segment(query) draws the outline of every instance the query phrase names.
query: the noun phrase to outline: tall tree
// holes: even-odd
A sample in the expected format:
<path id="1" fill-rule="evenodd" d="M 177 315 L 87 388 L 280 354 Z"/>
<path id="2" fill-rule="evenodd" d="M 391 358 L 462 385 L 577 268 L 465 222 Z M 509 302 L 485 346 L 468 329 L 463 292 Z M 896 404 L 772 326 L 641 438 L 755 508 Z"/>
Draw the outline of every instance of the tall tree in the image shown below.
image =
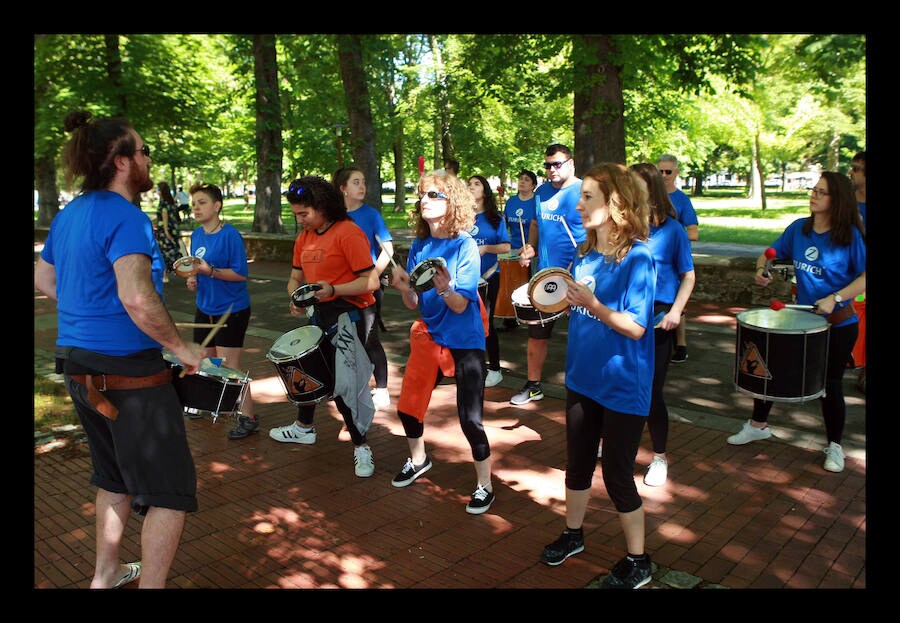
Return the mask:
<path id="1" fill-rule="evenodd" d="M 368 79 L 363 61 L 361 36 L 356 34 L 337 36 L 338 53 L 340 64 L 340 71 L 344 87 L 350 129 L 352 150 L 354 158 L 354 164 L 363 171 L 367 184 L 366 202 L 380 211 L 382 207 L 380 170 L 375 149 L 375 133 L 372 120 L 371 107 L 368 92 Z"/>
<path id="2" fill-rule="evenodd" d="M 253 227 L 253 232 L 274 233 L 284 233 L 281 215 L 282 129 L 279 95 L 277 57 L 275 35 L 267 34 L 253 35 L 253 51 L 256 92 L 256 137 L 257 175 Z"/>
<path id="3" fill-rule="evenodd" d="M 584 78 L 574 82 L 574 124 L 576 164 L 581 174 L 598 162 L 618 162 L 624 164 L 626 160 L 623 88 L 621 74 L 622 67 L 612 35 L 576 35 L 573 42 L 572 57 L 575 74 Z"/>

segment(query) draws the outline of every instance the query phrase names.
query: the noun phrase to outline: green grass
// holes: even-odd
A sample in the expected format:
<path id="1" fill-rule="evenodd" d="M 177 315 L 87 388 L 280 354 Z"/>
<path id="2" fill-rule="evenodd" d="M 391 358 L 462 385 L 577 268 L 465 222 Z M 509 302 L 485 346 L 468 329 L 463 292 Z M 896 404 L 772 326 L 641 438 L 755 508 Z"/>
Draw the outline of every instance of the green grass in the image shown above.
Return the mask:
<path id="1" fill-rule="evenodd" d="M 55 426 L 80 423 L 64 384 L 34 374 L 34 431 L 47 431 Z"/>

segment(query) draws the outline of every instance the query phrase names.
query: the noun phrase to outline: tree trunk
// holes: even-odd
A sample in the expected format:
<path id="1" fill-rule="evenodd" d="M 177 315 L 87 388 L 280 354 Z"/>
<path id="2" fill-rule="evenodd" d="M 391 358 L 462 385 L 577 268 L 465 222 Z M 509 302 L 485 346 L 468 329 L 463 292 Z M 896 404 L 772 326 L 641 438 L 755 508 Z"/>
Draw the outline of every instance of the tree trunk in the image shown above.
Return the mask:
<path id="1" fill-rule="evenodd" d="M 122 77 L 122 62 L 119 44 L 119 36 L 114 34 L 104 35 L 107 75 L 112 87 L 111 91 L 117 99 L 118 110 L 113 113 L 115 115 L 127 116 L 128 107 Z"/>
<path id="2" fill-rule="evenodd" d="M 833 129 L 832 135 L 827 148 L 826 163 L 825 170 L 832 172 L 837 172 L 838 170 L 840 146 L 840 133 Z"/>
<path id="3" fill-rule="evenodd" d="M 574 103 L 574 132 L 575 140 L 574 151 L 577 174 L 581 175 L 595 164 L 602 162 L 626 163 L 625 147 L 624 104 L 622 89 L 621 67 L 611 62 L 616 50 L 611 35 L 574 35 L 572 54 L 575 80 Z"/>
<path id="4" fill-rule="evenodd" d="M 280 108 L 275 35 L 265 34 L 253 36 L 253 48 L 256 97 L 256 136 L 257 178 L 255 197 L 254 217 L 252 231 L 267 233 L 284 233 L 281 215 L 281 182 L 283 147 L 282 138 L 282 122 Z"/>
<path id="5" fill-rule="evenodd" d="M 362 170 L 365 177 L 367 190 L 365 201 L 380 212 L 382 208 L 380 168 L 376 155 L 375 134 L 367 83 L 367 76 L 363 62 L 361 36 L 357 34 L 337 35 L 338 51 L 342 81 L 344 87 L 350 130 L 350 140 L 355 166 Z"/>
<path id="6" fill-rule="evenodd" d="M 761 209 L 765 210 L 767 206 L 761 155 L 759 130 L 758 126 L 755 132 L 752 150 L 751 175 L 752 174 L 751 191 L 753 191 L 752 198 L 759 199 L 760 203 Z"/>
<path id="7" fill-rule="evenodd" d="M 39 207 L 36 225 L 45 227 L 50 225 L 51 221 L 59 211 L 59 192 L 57 184 L 57 171 L 55 159 L 55 154 L 44 154 L 35 160 L 35 176 L 39 198 Z"/>
<path id="8" fill-rule="evenodd" d="M 448 76 L 445 70 L 441 49 L 433 34 L 429 39 L 433 59 L 436 90 L 436 98 L 438 109 L 438 132 L 440 151 L 440 157 L 435 157 L 434 169 L 441 168 L 446 160 L 455 158 L 455 151 L 452 138 L 451 127 L 451 108 L 449 98 Z"/>

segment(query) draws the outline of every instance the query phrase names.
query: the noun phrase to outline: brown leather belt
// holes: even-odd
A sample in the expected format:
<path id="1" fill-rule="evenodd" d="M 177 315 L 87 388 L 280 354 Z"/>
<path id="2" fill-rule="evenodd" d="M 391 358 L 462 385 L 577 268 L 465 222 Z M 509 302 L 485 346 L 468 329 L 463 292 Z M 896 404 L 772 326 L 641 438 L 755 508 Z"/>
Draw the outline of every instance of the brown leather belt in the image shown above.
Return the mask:
<path id="1" fill-rule="evenodd" d="M 67 375 L 74 381 L 87 387 L 89 400 L 95 409 L 110 420 L 115 420 L 118 415 L 118 409 L 101 393 L 110 390 L 130 390 L 154 387 L 167 384 L 172 382 L 172 369 L 168 368 L 153 375 L 140 377 L 104 374 L 98 375 L 83 374 Z"/>
<path id="2" fill-rule="evenodd" d="M 844 321 L 854 315 L 856 314 L 855 309 L 851 303 L 839 309 L 834 311 L 826 317 L 826 320 L 829 324 L 834 325 Z"/>

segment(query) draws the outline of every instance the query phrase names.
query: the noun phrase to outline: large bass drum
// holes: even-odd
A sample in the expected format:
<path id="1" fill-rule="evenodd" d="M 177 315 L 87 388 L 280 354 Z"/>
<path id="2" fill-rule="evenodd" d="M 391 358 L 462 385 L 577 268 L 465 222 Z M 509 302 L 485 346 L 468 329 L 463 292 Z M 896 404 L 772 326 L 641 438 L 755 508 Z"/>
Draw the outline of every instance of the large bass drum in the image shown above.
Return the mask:
<path id="1" fill-rule="evenodd" d="M 810 312 L 787 308 L 779 310 L 765 309 L 744 310 L 737 314 L 737 330 L 735 352 L 735 384 L 738 390 L 762 400 L 780 402 L 802 402 L 818 398 L 824 394 L 829 332 L 829 325 L 823 317 Z"/>

